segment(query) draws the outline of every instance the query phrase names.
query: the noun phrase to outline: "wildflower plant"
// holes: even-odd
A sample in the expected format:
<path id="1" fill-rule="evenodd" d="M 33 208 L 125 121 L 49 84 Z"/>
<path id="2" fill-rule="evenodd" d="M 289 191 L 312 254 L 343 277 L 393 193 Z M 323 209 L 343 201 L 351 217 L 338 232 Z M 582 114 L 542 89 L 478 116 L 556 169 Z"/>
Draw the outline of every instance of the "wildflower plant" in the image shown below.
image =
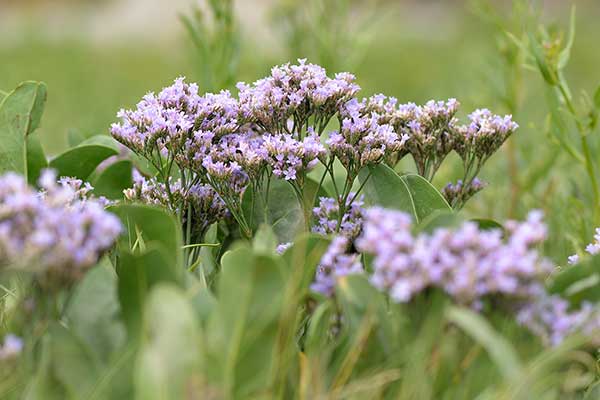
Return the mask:
<path id="1" fill-rule="evenodd" d="M 35 141 L 29 142 L 43 103 L 41 86 L 30 82 L 7 95 L 0 105 L 0 151 L 12 157 L 0 160 L 0 182 L 0 289 L 7 293 L 0 297 L 0 378 L 0 397 L 26 394 L 32 398 L 233 398 L 495 398 L 579 398 L 593 391 L 598 379 L 595 367 L 600 329 L 598 303 L 599 237 L 585 249 L 589 254 L 559 269 L 546 255 L 543 245 L 551 234 L 540 211 L 531 211 L 524 221 L 471 219 L 458 210 L 486 185 L 477 177 L 486 163 L 519 127 L 510 115 L 500 117 L 485 109 L 475 110 L 464 124 L 458 119 L 458 100 L 399 104 L 395 98 L 380 94 L 363 98 L 352 73 L 328 74 L 323 67 L 300 60 L 274 67 L 266 78 L 237 85 L 237 92 L 204 93 L 199 86 L 180 77 L 159 92 L 146 94 L 133 110 L 121 110 L 109 137 L 95 137 L 50 160 L 32 151 Z M 452 151 L 463 161 L 463 178 L 439 191 L 431 183 Z M 411 156 L 417 174 L 396 172 L 399 160 Z M 15 116 L 25 115 L 32 124 L 23 126 Z M 115 141 L 130 150 L 124 155 Z"/>

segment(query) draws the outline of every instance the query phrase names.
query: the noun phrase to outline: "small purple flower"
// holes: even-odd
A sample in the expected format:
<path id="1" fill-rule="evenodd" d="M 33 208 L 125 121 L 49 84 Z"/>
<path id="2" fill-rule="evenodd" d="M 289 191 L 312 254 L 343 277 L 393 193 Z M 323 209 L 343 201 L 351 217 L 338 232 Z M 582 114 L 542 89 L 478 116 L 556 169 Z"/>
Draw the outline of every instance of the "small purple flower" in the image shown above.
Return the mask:
<path id="1" fill-rule="evenodd" d="M 518 129 L 518 124 L 513 121 L 511 115 L 500 116 L 492 114 L 488 109 L 479 109 L 468 115 L 471 123 L 465 126 L 460 126 L 456 128 L 456 150 L 463 159 L 467 160 L 471 157 L 478 159 L 486 159 L 499 149 L 500 147 L 512 133 Z"/>
<path id="2" fill-rule="evenodd" d="M 593 255 L 600 254 L 600 228 L 596 228 L 595 233 L 593 237 L 594 241 L 586 246 L 585 250 L 588 254 Z M 574 265 L 580 262 L 581 258 L 577 253 L 568 257 L 568 264 Z"/>
<path id="3" fill-rule="evenodd" d="M 310 117 L 315 116 L 319 125 L 323 128 L 325 123 L 336 113 L 340 105 L 347 101 L 358 92 L 359 88 L 354 82 L 354 76 L 347 73 L 341 73 L 330 79 L 325 70 L 320 66 L 308 63 L 304 60 L 298 60 L 298 65 L 286 64 L 272 68 L 270 76 L 259 80 L 250 85 L 240 82 L 237 86 L 239 92 L 240 106 L 244 120 L 257 124 L 265 131 L 275 135 L 289 133 L 288 120 L 292 118 L 298 127 L 303 126 Z"/>
<path id="4" fill-rule="evenodd" d="M 409 139 L 408 135 L 398 135 L 391 124 L 382 122 L 386 119 L 375 111 L 376 107 L 372 106 L 371 102 L 376 102 L 370 99 L 362 102 L 352 99 L 344 105 L 340 113 L 342 120 L 340 132 L 331 132 L 326 143 L 329 147 L 331 154 L 338 158 L 342 164 L 347 170 L 356 172 L 365 166 L 380 163 L 392 154 L 401 151 L 405 143 Z"/>
<path id="5" fill-rule="evenodd" d="M 293 244 L 292 242 L 287 242 L 285 243 L 281 243 L 277 246 L 276 251 L 276 253 L 280 255 L 286 252 Z"/>
<path id="6" fill-rule="evenodd" d="M 313 208 L 313 214 L 317 220 L 317 225 L 312 227 L 313 232 L 325 235 L 338 233 L 353 239 L 359 235 L 362 228 L 364 210 L 363 207 L 364 203 L 363 196 L 357 199 L 355 193 L 350 193 L 346 202 L 346 212 L 340 218 L 339 205 L 333 198 L 321 197 L 318 207 Z"/>
<path id="7" fill-rule="evenodd" d="M 146 179 L 136 171 L 134 175 L 134 184 L 132 188 L 124 190 L 125 198 L 132 201 L 139 201 L 146 204 L 157 205 L 167 208 L 173 212 L 181 214 L 185 223 L 188 217 L 187 209 L 191 206 L 192 231 L 199 236 L 212 224 L 226 217 L 228 212 L 224 202 L 211 186 L 201 183 L 193 185 L 187 189 L 182 186 L 181 180 L 169 181 L 169 192 L 166 185 L 154 179 Z"/>
<path id="8" fill-rule="evenodd" d="M 18 357 L 22 351 L 24 346 L 23 340 L 19 337 L 13 334 L 7 334 L 4 339 L 3 343 L 0 347 L 0 361 L 5 361 L 14 359 Z"/>
<path id="9" fill-rule="evenodd" d="M 543 295 L 533 301 L 526 304 L 520 309 L 517 316 L 517 320 L 531 331 L 542 339 L 546 344 L 554 346 L 558 345 L 568 336 L 578 332 L 591 339 L 594 345 L 600 346 L 600 308 L 589 303 L 583 303 L 579 309 L 573 310 L 569 310 L 569 303 L 565 300 L 558 296 Z"/>
<path id="10" fill-rule="evenodd" d="M 308 135 L 301 141 L 296 140 L 289 134 L 273 135 L 268 134 L 263 137 L 264 141 L 264 146 L 267 156 L 266 161 L 275 176 L 290 181 L 296 180 L 312 169 L 318 163 L 319 159 L 324 157 L 326 151 L 324 147 L 320 142 L 319 137 L 314 132 L 310 131 Z"/>
<path id="11" fill-rule="evenodd" d="M 350 240 L 344 236 L 336 236 L 333 240 L 321 260 L 316 273 L 315 280 L 311 286 L 311 290 L 329 297 L 333 295 L 334 289 L 338 278 L 352 274 L 359 274 L 364 272 L 360 259 L 360 254 L 349 252 L 351 244 Z"/>
<path id="12" fill-rule="evenodd" d="M 442 193 L 447 201 L 453 208 L 458 209 L 462 207 L 466 202 L 469 199 L 484 188 L 486 187 L 486 183 L 483 182 L 476 177 L 469 182 L 469 183 L 465 185 L 462 180 L 458 180 L 455 184 L 449 183 L 443 188 Z"/>

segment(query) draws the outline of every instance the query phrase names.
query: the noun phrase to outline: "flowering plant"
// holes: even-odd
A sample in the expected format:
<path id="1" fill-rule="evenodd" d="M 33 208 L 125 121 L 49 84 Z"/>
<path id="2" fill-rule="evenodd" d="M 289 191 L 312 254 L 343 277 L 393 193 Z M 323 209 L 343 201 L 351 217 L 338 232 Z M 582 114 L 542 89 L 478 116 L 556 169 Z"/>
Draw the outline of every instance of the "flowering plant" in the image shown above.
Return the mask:
<path id="1" fill-rule="evenodd" d="M 568 378 L 574 350 L 582 360 L 597 354 L 600 325 L 598 302 L 598 236 L 585 255 L 569 257 L 572 266 L 560 271 L 541 251 L 549 233 L 541 211 L 531 211 L 524 222 L 471 220 L 458 210 L 485 185 L 476 177 L 489 159 L 518 128 L 511 116 L 498 116 L 485 109 L 470 113 L 468 124 L 460 124 L 457 100 L 402 104 L 382 94 L 361 99 L 353 74 L 328 75 L 324 68 L 301 60 L 275 67 L 267 77 L 250 84 L 238 83 L 238 92 L 201 93 L 197 85 L 180 78 L 157 94 L 149 93 L 131 110 L 121 110 L 109 136 L 91 138 L 50 160 L 33 151 L 35 140 L 23 139 L 17 153 L 26 159 L 11 159 L 0 179 L 0 278 L 16 300 L 3 303 L 0 365 L 33 396 L 88 398 L 183 398 L 188 395 L 227 398 L 343 397 L 346 392 L 366 393 L 361 382 L 376 386 L 381 398 L 461 397 L 449 381 L 494 376 L 496 381 L 465 387 L 463 396 L 519 394 L 528 399 L 554 393 L 580 394 L 593 387 L 587 370 L 573 389 L 528 384 L 546 373 Z M 44 85 L 27 83 L 8 95 L 0 109 L 27 104 L 43 106 Z M 438 192 L 431 181 L 453 151 L 462 162 L 462 179 Z M 417 173 L 399 174 L 399 162 L 409 155 Z M 25 139 L 34 130 L 15 123 Z M 30 116 L 42 113 L 36 108 L 17 110 Z M 525 350 L 511 343 L 527 343 Z"/>

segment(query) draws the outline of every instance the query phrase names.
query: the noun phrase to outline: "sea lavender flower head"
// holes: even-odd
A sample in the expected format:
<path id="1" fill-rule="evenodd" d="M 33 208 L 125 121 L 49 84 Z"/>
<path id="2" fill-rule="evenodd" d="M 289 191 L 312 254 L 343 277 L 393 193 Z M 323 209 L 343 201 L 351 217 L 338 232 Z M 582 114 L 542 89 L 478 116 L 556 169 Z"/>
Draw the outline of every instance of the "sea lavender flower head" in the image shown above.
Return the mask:
<path id="1" fill-rule="evenodd" d="M 227 208 L 224 202 L 211 186 L 204 184 L 197 184 L 190 187 L 185 195 L 184 207 L 191 206 L 192 229 L 200 240 L 201 237 L 209 226 L 225 218 L 229 215 Z M 188 215 L 184 215 L 184 223 Z"/>
<path id="2" fill-rule="evenodd" d="M 239 121 L 240 114 L 238 101 L 232 97 L 229 91 L 222 91 L 217 94 L 208 93 L 200 98 L 196 111 L 193 117 L 194 121 L 193 129 L 186 138 L 185 143 L 185 151 L 182 151 L 177 157 L 177 162 L 181 167 L 188 168 L 197 171 L 202 169 L 202 161 L 212 151 L 215 146 L 220 146 L 222 141 L 228 142 L 227 137 L 240 133 L 241 125 Z"/>
<path id="3" fill-rule="evenodd" d="M 138 154 L 149 156 L 156 150 L 163 155 L 170 151 L 177 152 L 182 146 L 195 123 L 195 116 L 200 100 L 197 84 L 187 84 L 183 78 L 177 78 L 173 85 L 163 89 L 159 94 L 149 93 L 138 103 L 135 110 L 120 110 L 116 117 L 121 119 L 121 123 L 114 123 L 111 127 L 111 134 L 118 141 Z"/>
<path id="4" fill-rule="evenodd" d="M 543 294 L 534 300 L 525 304 L 519 311 L 517 315 L 518 322 L 525 326 L 533 333 L 540 337 L 545 344 L 553 346 L 559 345 L 568 336 L 578 332 L 591 340 L 591 344 L 595 346 L 600 346 L 600 307 L 592 305 L 591 303 L 584 303 L 577 309 L 571 310 L 568 302 L 559 296 Z"/>
<path id="5" fill-rule="evenodd" d="M 281 134 L 275 135 L 267 134 L 263 136 L 263 145 L 267 155 L 266 161 L 275 176 L 290 181 L 302 181 L 304 175 L 313 168 L 315 167 L 319 160 L 324 158 L 326 154 L 326 149 L 321 143 L 318 135 L 310 129 L 307 136 L 301 141 L 288 134 Z"/>
<path id="6" fill-rule="evenodd" d="M 509 136 L 518 129 L 518 124 L 513 121 L 511 115 L 499 116 L 486 109 L 478 109 L 469 115 L 470 124 L 465 126 L 458 126 L 456 129 L 456 150 L 461 157 L 465 160 L 472 156 L 481 159 L 486 159 L 499 149 Z"/>
<path id="7" fill-rule="evenodd" d="M 485 183 L 476 177 L 467 184 L 464 184 L 462 180 L 459 180 L 454 184 L 450 182 L 443 188 L 442 193 L 445 198 L 452 207 L 461 207 L 467 200 L 486 187 L 486 183 Z"/>
<path id="8" fill-rule="evenodd" d="M 333 296 L 335 285 L 338 278 L 352 274 L 359 274 L 364 272 L 360 259 L 360 255 L 351 251 L 351 242 L 349 238 L 345 236 L 336 236 L 321 259 L 321 260 L 316 272 L 315 279 L 311 286 L 311 290 L 329 297 Z"/>
<path id="9" fill-rule="evenodd" d="M 169 188 L 168 192 L 166 185 L 155 178 L 151 178 L 147 179 L 134 168 L 133 175 L 133 186 L 123 191 L 125 199 L 132 201 L 138 201 L 145 204 L 162 206 L 176 212 L 176 204 L 180 204 L 182 200 L 181 191 L 181 181 L 169 179 Z M 173 200 L 172 205 L 169 196 L 169 191 Z"/>
<path id="10" fill-rule="evenodd" d="M 363 98 L 361 103 L 364 108 L 365 114 L 376 114 L 378 117 L 378 124 L 388 124 L 394 126 L 397 124 L 399 116 L 397 112 L 397 99 L 394 97 L 389 97 L 382 94 L 377 94 L 367 98 Z"/>
<path id="11" fill-rule="evenodd" d="M 338 233 L 347 237 L 353 240 L 360 234 L 362 228 L 363 216 L 365 211 L 363 207 L 364 203 L 364 196 L 356 197 L 355 193 L 350 193 L 346 201 L 346 212 L 340 217 L 339 203 L 334 199 L 326 197 L 320 197 L 319 206 L 313 209 L 313 214 L 317 220 L 317 225 L 312 227 L 313 232 L 325 235 Z"/>
<path id="12" fill-rule="evenodd" d="M 354 98 L 345 104 L 340 113 L 342 119 L 340 132 L 331 132 L 326 143 L 329 147 L 331 154 L 338 158 L 344 167 L 349 171 L 356 172 L 365 166 L 379 163 L 392 153 L 399 152 L 409 138 L 407 135 L 398 135 L 390 124 L 380 123 L 381 117 L 374 111 L 369 111 L 365 102 L 361 103 Z"/>
<path id="13" fill-rule="evenodd" d="M 131 188 L 124 190 L 125 198 L 131 201 L 138 201 L 147 204 L 165 207 L 174 213 L 181 213 L 184 223 L 188 217 L 187 211 L 190 206 L 190 215 L 193 221 L 192 226 L 193 233 L 200 235 L 212 224 L 226 217 L 228 213 L 226 205 L 210 185 L 199 183 L 188 188 L 184 188 L 180 180 L 169 180 L 170 197 L 165 184 L 153 178 L 147 179 L 135 170 L 134 177 L 134 184 Z"/>
<path id="14" fill-rule="evenodd" d="M 267 132 L 274 134 L 290 133 L 288 127 L 288 120 L 292 119 L 297 127 L 303 126 L 310 117 L 314 116 L 319 127 L 318 133 L 337 111 L 338 107 L 356 94 L 360 88 L 354 83 L 354 76 L 348 73 L 339 73 L 333 78 L 329 78 L 324 68 L 301 59 L 294 65 L 289 63 L 272 68 L 270 76 L 259 80 L 250 85 L 240 82 L 238 86 L 241 111 L 246 120 L 255 123 Z"/>
<path id="15" fill-rule="evenodd" d="M 371 280 L 376 287 L 388 291 L 394 300 L 404 302 L 411 300 L 416 294 L 429 287 L 439 287 L 460 303 L 478 307 L 486 296 L 498 295 L 511 298 L 528 298 L 539 293 L 543 287 L 543 280 L 552 269 L 548 262 L 539 255 L 533 247 L 545 239 L 546 230 L 539 213 L 533 211 L 524 223 L 507 222 L 508 239 L 504 241 L 500 230 L 481 231 L 475 223 L 467 222 L 457 229 L 438 228 L 431 234 L 422 233 L 416 236 L 412 236 L 410 217 L 400 212 L 374 208 L 367 211 L 362 234 L 355 243 L 359 251 L 374 255 L 373 265 L 374 271 Z"/>
<path id="16" fill-rule="evenodd" d="M 37 192 L 29 187 L 21 176 L 11 173 L 6 174 L 0 178 L 0 265 L 32 271 L 42 287 L 56 288 L 70 285 L 80 279 L 89 268 L 96 264 L 101 256 L 112 247 L 121 230 L 121 224 L 117 217 L 105 211 L 102 204 L 93 198 L 81 199 L 71 185 L 58 183 L 54 172 L 47 170 L 41 174 L 39 184 L 43 191 Z"/>
<path id="17" fill-rule="evenodd" d="M 411 154 L 414 159 L 420 174 L 430 180 L 447 155 L 453 150 L 455 144 L 454 135 L 454 128 L 457 123 L 455 116 L 460 104 L 456 99 L 450 99 L 444 102 L 431 100 L 421 107 L 411 103 L 399 106 L 395 121 L 397 130 L 409 136 L 406 146 L 406 151 Z"/>

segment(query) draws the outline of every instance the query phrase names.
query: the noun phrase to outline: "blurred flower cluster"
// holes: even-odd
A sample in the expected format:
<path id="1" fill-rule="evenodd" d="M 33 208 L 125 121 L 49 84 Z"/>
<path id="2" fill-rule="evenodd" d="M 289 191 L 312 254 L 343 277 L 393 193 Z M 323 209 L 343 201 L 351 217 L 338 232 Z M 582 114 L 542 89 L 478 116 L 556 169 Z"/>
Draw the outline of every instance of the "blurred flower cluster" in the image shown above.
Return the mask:
<path id="1" fill-rule="evenodd" d="M 586 246 L 585 251 L 590 255 L 595 255 L 600 253 L 600 228 L 596 228 L 594 236 L 594 241 Z M 569 264 L 572 265 L 579 263 L 581 257 L 577 254 L 569 256 L 568 261 Z"/>
<path id="2" fill-rule="evenodd" d="M 524 325 L 541 338 L 546 343 L 552 345 L 559 345 L 567 336 L 578 332 L 592 339 L 595 346 L 600 346 L 600 307 L 594 305 L 588 302 L 584 302 L 580 308 L 571 310 L 569 302 L 556 295 L 554 296 L 544 295 L 535 301 L 524 306 L 518 313 L 517 317 L 518 321 Z"/>
<path id="3" fill-rule="evenodd" d="M 413 234 L 411 217 L 403 212 L 375 207 L 362 211 L 358 238 L 354 238 L 340 231 L 321 260 L 312 288 L 316 292 L 329 296 L 333 295 L 336 281 L 345 275 L 365 272 L 361 263 L 361 255 L 372 256 L 369 278 L 374 286 L 388 294 L 393 301 L 405 303 L 432 288 L 442 290 L 457 303 L 479 310 L 487 309 L 486 304 L 502 304 L 517 312 L 517 320 L 549 344 L 556 345 L 576 331 L 594 339 L 600 332 L 600 309 L 584 302 L 579 309 L 571 309 L 567 301 L 556 295 L 550 296 L 543 283 L 555 268 L 535 248 L 546 240 L 547 230 L 540 211 L 530 211 L 526 222 L 506 221 L 505 233 L 498 229 L 482 230 L 474 222 L 466 222 L 456 228 L 437 228 L 431 233 Z M 330 199 L 322 199 L 320 207 L 314 211 L 322 214 L 326 210 L 336 211 Z M 321 225 L 314 229 L 321 233 L 325 232 Z M 327 226 L 327 219 L 320 224 Z"/>
<path id="4" fill-rule="evenodd" d="M 8 173 L 0 178 L 0 267 L 31 270 L 38 279 L 41 285 L 56 287 L 68 286 L 80 279 L 88 268 L 92 267 L 107 250 L 111 248 L 121 231 L 121 224 L 117 217 L 105 211 L 103 201 L 87 196 L 92 188 L 79 180 L 68 178 L 62 178 L 58 181 L 53 170 L 45 170 L 39 179 L 40 192 L 31 188 L 20 175 Z"/>
<path id="5" fill-rule="evenodd" d="M 417 294 L 430 287 L 439 287 L 460 303 L 480 308 L 485 297 L 495 295 L 525 299 L 536 295 L 543 290 L 543 280 L 552 270 L 551 264 L 539 255 L 534 247 L 546 239 L 546 229 L 540 212 L 531 212 L 526 222 L 520 223 L 510 221 L 505 225 L 509 236 L 504 240 L 500 230 L 480 230 L 474 222 L 466 222 L 457 229 L 439 228 L 430 234 L 422 233 L 416 236 L 411 233 L 412 222 L 408 214 L 373 207 L 367 213 L 362 234 L 357 241 L 357 247 L 360 251 L 374 256 L 372 282 L 376 287 L 389 292 L 392 299 L 401 302 L 409 301 Z"/>

